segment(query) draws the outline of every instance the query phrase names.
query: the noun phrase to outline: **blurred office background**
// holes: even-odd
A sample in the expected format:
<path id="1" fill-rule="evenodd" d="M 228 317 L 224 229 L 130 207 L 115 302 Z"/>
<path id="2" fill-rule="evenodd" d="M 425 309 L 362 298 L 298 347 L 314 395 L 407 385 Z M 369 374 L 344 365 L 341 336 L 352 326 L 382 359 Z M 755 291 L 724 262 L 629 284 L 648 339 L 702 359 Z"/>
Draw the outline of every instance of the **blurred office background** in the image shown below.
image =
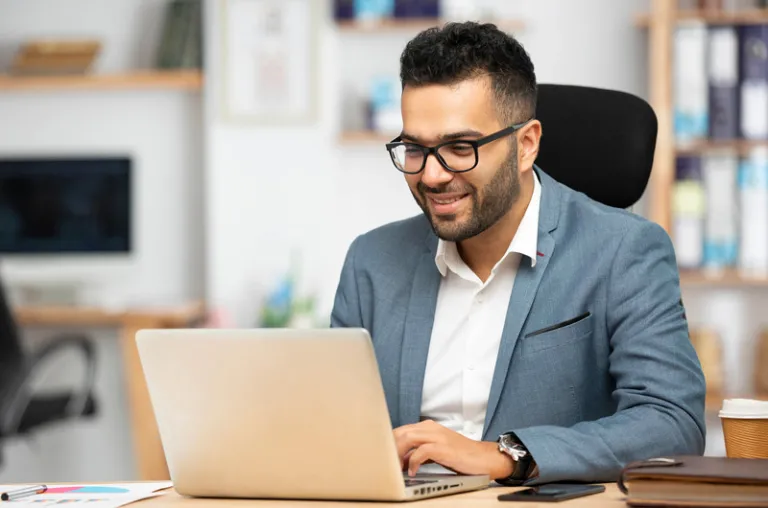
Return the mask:
<path id="1" fill-rule="evenodd" d="M 707 372 L 709 421 L 708 455 L 725 453 L 716 412 L 723 397 L 765 395 L 768 355 L 762 331 L 768 320 L 768 139 L 768 9 L 759 1 L 587 0 L 368 0 L 0 0 L 0 275 L 25 352 L 33 352 L 64 334 L 76 334 L 95 348 L 96 371 L 90 416 L 43 423 L 24 434 L 0 436 L 0 481 L 115 481 L 157 477 L 147 459 L 159 446 L 146 424 L 146 400 L 130 339 L 137 328 L 155 326 L 326 326 L 345 251 L 355 236 L 384 223 L 420 213 L 399 173 L 392 166 L 382 144 L 399 132 L 398 59 L 406 41 L 438 19 L 490 19 L 516 35 L 530 52 L 540 82 L 585 85 L 627 91 L 652 101 L 662 121 L 654 178 L 635 212 L 661 222 L 673 236 L 683 272 L 683 295 L 694 340 Z M 34 371 L 34 389 L 78 390 L 85 369 L 77 349 L 53 354 Z M 599 158 L 600 146 L 584 146 Z M 41 402 L 41 414 L 57 412 Z"/>

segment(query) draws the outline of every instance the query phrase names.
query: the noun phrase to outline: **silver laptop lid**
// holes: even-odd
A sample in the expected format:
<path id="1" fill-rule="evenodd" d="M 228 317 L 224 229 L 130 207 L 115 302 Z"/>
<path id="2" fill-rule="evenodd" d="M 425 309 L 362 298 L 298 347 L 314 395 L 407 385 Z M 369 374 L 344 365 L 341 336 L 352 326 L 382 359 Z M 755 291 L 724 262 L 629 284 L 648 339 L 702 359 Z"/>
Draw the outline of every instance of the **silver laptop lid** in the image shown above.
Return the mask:
<path id="1" fill-rule="evenodd" d="M 178 492 L 185 495 L 228 497 L 394 500 L 405 498 L 405 490 L 378 368 L 367 330 L 358 329 L 276 330 L 141 330 L 137 335 L 137 343 L 172 480 Z"/>

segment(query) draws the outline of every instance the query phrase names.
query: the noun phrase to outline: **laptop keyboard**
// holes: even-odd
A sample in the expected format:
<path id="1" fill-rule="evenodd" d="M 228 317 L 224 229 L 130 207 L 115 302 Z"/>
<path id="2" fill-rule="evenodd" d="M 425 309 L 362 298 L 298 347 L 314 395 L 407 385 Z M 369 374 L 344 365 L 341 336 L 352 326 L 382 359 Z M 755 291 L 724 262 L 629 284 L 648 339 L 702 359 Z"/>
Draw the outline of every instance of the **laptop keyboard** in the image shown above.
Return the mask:
<path id="1" fill-rule="evenodd" d="M 412 478 L 404 478 L 406 488 L 407 487 L 409 487 L 421 485 L 433 483 L 435 483 L 439 480 L 416 479 Z"/>

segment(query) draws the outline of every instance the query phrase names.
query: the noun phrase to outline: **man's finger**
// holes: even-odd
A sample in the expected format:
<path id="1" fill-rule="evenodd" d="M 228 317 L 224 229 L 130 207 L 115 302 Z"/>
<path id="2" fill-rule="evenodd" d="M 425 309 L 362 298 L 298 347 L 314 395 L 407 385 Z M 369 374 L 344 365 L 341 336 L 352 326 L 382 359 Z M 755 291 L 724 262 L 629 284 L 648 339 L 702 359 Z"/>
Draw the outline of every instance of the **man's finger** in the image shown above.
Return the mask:
<path id="1" fill-rule="evenodd" d="M 427 423 L 429 420 L 423 421 L 418 423 L 412 424 L 408 424 L 395 428 L 393 432 L 396 438 L 401 435 L 408 432 L 415 430 L 423 429 L 426 421 Z"/>
<path id="2" fill-rule="evenodd" d="M 410 459 L 410 457 L 415 449 L 413 449 L 409 451 L 401 458 L 401 470 L 405 470 L 408 463 Z"/>
<path id="3" fill-rule="evenodd" d="M 415 429 L 402 433 L 398 436 L 396 436 L 396 445 L 399 457 L 403 458 L 411 450 L 425 444 L 435 442 L 438 436 L 433 432 L 426 432 L 420 429 Z"/>
<path id="4" fill-rule="evenodd" d="M 409 476 L 415 476 L 422 464 L 430 460 L 437 462 L 436 455 L 438 453 L 439 445 L 431 443 L 417 447 L 411 454 L 408 463 L 408 472 Z"/>

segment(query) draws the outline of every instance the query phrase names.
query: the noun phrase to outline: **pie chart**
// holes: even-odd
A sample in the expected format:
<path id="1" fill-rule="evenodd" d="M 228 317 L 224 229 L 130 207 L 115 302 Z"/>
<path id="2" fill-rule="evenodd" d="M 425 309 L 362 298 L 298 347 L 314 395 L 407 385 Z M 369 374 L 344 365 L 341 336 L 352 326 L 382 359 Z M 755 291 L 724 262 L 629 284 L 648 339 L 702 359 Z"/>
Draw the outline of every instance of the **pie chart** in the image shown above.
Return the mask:
<path id="1" fill-rule="evenodd" d="M 60 487 L 53 487 L 48 489 L 45 493 L 48 494 L 118 494 L 129 493 L 128 489 L 119 487 L 101 486 L 64 486 Z"/>

